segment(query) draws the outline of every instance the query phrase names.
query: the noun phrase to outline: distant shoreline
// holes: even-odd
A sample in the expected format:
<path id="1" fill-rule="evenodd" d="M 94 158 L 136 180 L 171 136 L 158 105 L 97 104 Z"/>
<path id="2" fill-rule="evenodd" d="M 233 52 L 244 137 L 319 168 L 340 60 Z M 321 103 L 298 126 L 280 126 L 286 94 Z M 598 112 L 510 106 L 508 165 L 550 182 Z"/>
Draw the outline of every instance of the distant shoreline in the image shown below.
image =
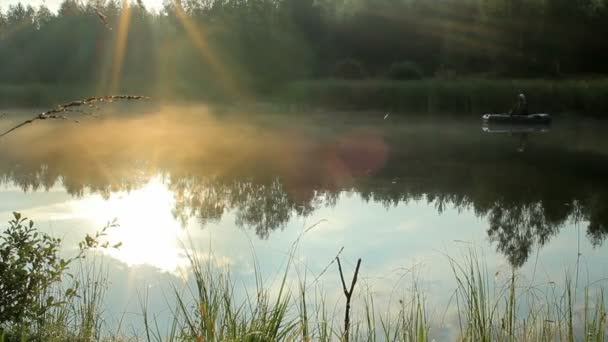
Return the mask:
<path id="1" fill-rule="evenodd" d="M 465 78 L 449 80 L 431 79 L 404 81 L 376 80 L 312 80 L 292 82 L 278 87 L 263 94 L 251 96 L 248 101 L 261 102 L 305 108 L 321 108 L 329 110 L 384 111 L 396 113 L 443 113 L 476 114 L 490 112 L 504 112 L 513 105 L 515 95 L 521 91 L 527 94 L 531 111 L 552 113 L 571 112 L 593 116 L 601 116 L 608 111 L 608 78 L 550 80 L 546 79 L 494 79 Z M 93 96 L 109 95 L 99 91 L 94 85 L 32 84 L 0 84 L 0 108 L 20 108 L 44 106 L 51 106 L 68 101 Z M 212 94 L 201 89 L 161 89 L 162 85 L 145 87 L 137 86 L 129 87 L 130 91 L 122 90 L 117 93 L 146 95 L 165 102 L 186 102 L 235 103 L 244 101 L 216 93 Z"/>

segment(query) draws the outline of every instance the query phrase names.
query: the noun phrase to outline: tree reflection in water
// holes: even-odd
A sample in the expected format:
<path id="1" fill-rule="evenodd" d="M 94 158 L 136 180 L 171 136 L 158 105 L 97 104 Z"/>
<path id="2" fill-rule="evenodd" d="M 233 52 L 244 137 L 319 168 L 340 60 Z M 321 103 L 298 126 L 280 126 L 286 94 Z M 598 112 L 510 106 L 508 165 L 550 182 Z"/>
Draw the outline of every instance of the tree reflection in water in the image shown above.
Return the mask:
<path id="1" fill-rule="evenodd" d="M 71 196 L 80 197 L 89 192 L 98 193 L 107 198 L 113 192 L 137 189 L 159 173 L 175 197 L 174 215 L 184 226 L 193 217 L 203 225 L 220 219 L 229 212 L 234 212 L 236 225 L 253 229 L 260 238 L 267 239 L 273 231 L 284 228 L 293 217 L 307 217 L 320 208 L 334 206 L 343 192 L 354 192 L 366 201 L 380 203 L 388 208 L 418 200 L 426 201 L 440 212 L 450 207 L 473 211 L 488 222 L 487 236 L 515 267 L 523 266 L 534 248 L 546 245 L 570 219 L 587 223 L 587 235 L 594 246 L 600 246 L 608 235 L 608 158 L 603 152 L 607 149 L 593 140 L 602 134 L 595 132 L 561 132 L 559 136 L 546 135 L 537 141 L 530 136 L 525 153 L 518 153 L 508 138 L 482 136 L 474 126 L 454 123 L 441 127 L 422 121 L 417 124 L 389 126 L 366 122 L 364 131 L 353 124 L 337 125 L 321 134 L 314 123 L 301 123 L 297 130 L 288 122 L 271 125 L 256 123 L 243 124 L 241 120 L 217 119 L 210 115 L 186 115 L 184 120 L 169 120 L 167 114 L 113 119 L 76 128 L 40 127 L 7 138 L 0 146 L 0 174 L 2 183 L 18 185 L 23 191 L 44 191 L 61 184 Z"/>

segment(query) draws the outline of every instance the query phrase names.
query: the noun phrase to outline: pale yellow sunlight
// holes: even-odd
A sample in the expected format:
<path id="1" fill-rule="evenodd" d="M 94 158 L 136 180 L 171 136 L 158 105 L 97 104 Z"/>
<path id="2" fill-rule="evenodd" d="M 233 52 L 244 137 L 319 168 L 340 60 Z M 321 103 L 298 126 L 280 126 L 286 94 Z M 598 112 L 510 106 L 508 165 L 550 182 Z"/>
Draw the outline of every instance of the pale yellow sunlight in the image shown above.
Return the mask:
<path id="1" fill-rule="evenodd" d="M 205 30 L 202 26 L 193 21 L 189 15 L 184 10 L 180 1 L 174 0 L 177 18 L 179 19 L 185 30 L 188 36 L 204 60 L 205 63 L 211 67 L 218 81 L 223 89 L 233 96 L 242 97 L 247 96 L 235 81 L 235 77 L 230 73 L 218 57 L 209 44 Z"/>
<path id="2" fill-rule="evenodd" d="M 126 49 L 130 20 L 130 8 L 128 0 L 123 0 L 121 15 L 118 30 L 116 34 L 116 44 L 113 51 L 112 72 L 112 78 L 110 86 L 110 93 L 114 93 L 119 90 L 121 77 L 123 62 Z"/>
<path id="3" fill-rule="evenodd" d="M 112 193 L 109 199 L 105 200 L 99 196 L 93 196 L 73 203 L 75 213 L 81 211 L 84 217 L 90 217 L 95 225 L 100 227 L 113 218 L 117 217 L 120 227 L 110 229 L 105 239 L 111 244 L 123 243 L 118 249 L 111 248 L 105 249 L 104 253 L 130 266 L 149 265 L 169 273 L 179 274 L 188 264 L 183 247 L 183 242 L 188 240 L 186 230 L 172 217 L 171 210 L 174 205 L 174 197 L 163 182 L 162 177 L 156 177 L 140 189 L 129 192 L 120 192 Z"/>

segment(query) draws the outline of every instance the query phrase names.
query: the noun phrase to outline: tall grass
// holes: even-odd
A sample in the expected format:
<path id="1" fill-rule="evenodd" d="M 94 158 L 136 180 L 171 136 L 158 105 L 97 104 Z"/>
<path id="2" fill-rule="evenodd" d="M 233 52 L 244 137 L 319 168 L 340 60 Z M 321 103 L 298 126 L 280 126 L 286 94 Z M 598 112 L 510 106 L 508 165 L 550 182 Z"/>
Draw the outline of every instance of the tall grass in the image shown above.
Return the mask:
<path id="1" fill-rule="evenodd" d="M 181 290 L 178 285 L 173 285 L 173 297 L 176 306 L 172 310 L 175 321 L 167 340 L 220 341 L 265 341 L 296 340 L 299 336 L 299 327 L 297 318 L 288 316 L 293 299 L 291 291 L 287 287 L 287 270 L 283 276 L 277 292 L 271 296 L 271 291 L 263 286 L 257 267 L 256 270 L 256 293 L 247 294 L 247 299 L 240 303 L 235 302 L 235 284 L 226 270 L 219 269 L 209 260 L 204 260 L 193 253 L 187 252 L 190 263 L 190 271 L 194 281 L 194 285 Z M 152 335 L 159 337 L 163 336 L 161 331 L 144 321 L 147 339 Z M 147 317 L 145 311 L 143 317 Z"/>
<path id="2" fill-rule="evenodd" d="M 456 334 L 459 341 L 604 341 L 606 334 L 606 316 L 603 289 L 593 296 L 586 287 L 582 297 L 583 305 L 577 302 L 576 289 L 568 276 L 560 289 L 554 284 L 543 286 L 523 283 L 516 270 L 512 270 L 507 279 L 498 282 L 478 254 L 473 251 L 458 260 L 448 256 L 456 286 L 448 310 L 455 310 L 460 324 Z M 327 294 L 316 289 L 311 295 L 304 281 L 294 286 L 288 280 L 291 262 L 287 266 L 276 289 L 271 291 L 272 286 L 264 286 L 256 268 L 257 290 L 241 303 L 235 302 L 235 283 L 226 271 L 217 269 L 207 261 L 202 262 L 194 256 L 189 256 L 196 285 L 184 293 L 175 289 L 177 328 L 166 340 L 219 341 L 337 341 L 343 340 L 341 309 L 328 310 Z M 358 289 L 360 301 L 350 330 L 349 341 L 431 341 L 434 335 L 433 329 L 442 323 L 429 317 L 424 293 L 415 282 L 408 295 L 391 304 L 393 310 L 378 308 L 372 289 Z"/>
<path id="3" fill-rule="evenodd" d="M 583 303 L 582 309 L 577 304 L 576 289 L 573 285 L 570 276 L 566 274 L 563 288 L 559 288 L 553 283 L 537 285 L 523 284 L 518 278 L 517 272 L 513 270 L 506 281 L 496 282 L 484 264 L 480 262 L 481 258 L 476 253 L 472 252 L 460 263 L 449 257 L 452 270 L 457 286 L 453 299 L 456 303 L 460 326 L 460 340 L 468 341 L 603 341 L 606 337 L 606 319 L 603 289 L 599 289 L 595 297 L 590 295 L 590 288 L 584 288 Z"/>
<path id="4" fill-rule="evenodd" d="M 41 295 L 43 300 L 50 298 L 61 299 L 58 304 L 46 311 L 31 325 L 1 326 L 0 331 L 0 342 L 19 341 L 91 341 L 110 340 L 102 333 L 105 327 L 103 316 L 103 311 L 107 286 L 107 272 L 103 260 L 94 256 L 87 262 L 81 261 L 78 273 L 74 276 L 70 276 L 61 283 L 57 284 Z"/>
<path id="5" fill-rule="evenodd" d="M 188 251 L 191 281 L 185 285 L 176 283 L 166 297 L 170 307 L 169 322 L 159 322 L 147 309 L 147 294 L 140 298 L 143 333 L 137 337 L 123 331 L 110 330 L 105 324 L 103 318 L 107 271 L 98 263 L 93 266 L 83 266 L 75 278 L 77 296 L 68 296 L 64 305 L 57 307 L 46 315 L 39 326 L 5 331 L 0 341 L 113 341 L 124 340 L 171 341 L 341 341 L 343 332 L 341 300 L 337 308 L 329 308 L 327 292 L 302 280 L 291 280 L 290 273 L 296 271 L 291 253 L 282 274 L 274 284 L 264 284 L 257 262 L 255 268 L 255 289 L 241 288 L 226 268 L 217 266 L 211 258 L 204 258 Z M 582 290 L 579 297 L 573 282 L 567 276 L 562 287 L 553 284 L 537 285 L 525 283 L 515 269 L 504 279 L 499 279 L 488 269 L 483 257 L 473 250 L 457 259 L 446 255 L 452 271 L 455 287 L 446 311 L 455 312 L 459 323 L 452 338 L 462 341 L 604 341 L 606 337 L 606 310 L 603 290 L 599 288 L 595 294 L 590 287 Z M 354 291 L 360 300 L 354 301 L 354 315 L 349 337 L 351 341 L 431 341 L 437 336 L 435 329 L 443 324 L 440 317 L 431 317 L 427 308 L 426 295 L 415 280 L 407 294 L 389 304 L 389 310 L 376 303 L 376 296 L 371 288 L 356 287 Z"/>
<path id="6" fill-rule="evenodd" d="M 365 318 L 367 335 L 365 340 L 370 341 L 415 341 L 420 342 L 429 340 L 430 326 L 425 308 L 425 300 L 423 294 L 415 288 L 412 297 L 408 299 L 399 299 L 396 312 L 389 312 L 378 317 L 379 321 L 379 326 L 376 322 L 377 310 L 374 309 L 374 301 L 373 296 L 369 295 L 364 303 Z"/>

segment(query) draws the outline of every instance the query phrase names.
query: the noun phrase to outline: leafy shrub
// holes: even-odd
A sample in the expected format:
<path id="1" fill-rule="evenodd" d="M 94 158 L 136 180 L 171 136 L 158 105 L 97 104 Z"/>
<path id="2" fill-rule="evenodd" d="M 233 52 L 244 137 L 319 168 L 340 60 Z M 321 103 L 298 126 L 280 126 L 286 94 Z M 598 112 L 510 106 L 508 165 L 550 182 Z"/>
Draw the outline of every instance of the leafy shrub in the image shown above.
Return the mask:
<path id="1" fill-rule="evenodd" d="M 400 61 L 392 64 L 389 69 L 388 74 L 388 78 L 392 80 L 417 80 L 422 79 L 423 73 L 422 69 L 416 64 L 412 62 L 408 61 Z"/>
<path id="2" fill-rule="evenodd" d="M 70 275 L 67 271 L 72 262 L 84 256 L 86 251 L 95 248 L 109 248 L 108 242 L 101 244 L 98 239 L 106 235 L 106 229 L 118 226 L 115 220 L 111 222 L 93 236 L 87 234 L 84 240 L 79 243 L 79 253 L 72 258 L 64 259 L 59 256 L 61 240 L 38 231 L 34 226 L 34 222 L 15 212 L 9 226 L 0 235 L 0 338 L 4 330 L 21 327 L 31 327 L 42 320 L 50 310 L 64 305 L 76 295 L 78 283 L 58 293 L 59 284 L 64 275 Z M 110 247 L 118 248 L 119 244 Z"/>
<path id="3" fill-rule="evenodd" d="M 333 72 L 333 77 L 341 79 L 348 79 L 352 80 L 359 79 L 363 79 L 367 77 L 367 73 L 365 69 L 359 61 L 352 59 L 342 61 L 338 62 L 334 67 Z"/>
<path id="4" fill-rule="evenodd" d="M 9 222 L 9 226 L 0 236 L 0 326 L 11 324 L 18 324 L 31 321 L 44 314 L 46 310 L 58 304 L 58 300 L 51 296 L 44 296 L 53 285 L 60 280 L 70 261 L 58 257 L 61 240 L 39 232 L 35 230 L 33 221 L 25 219 L 18 213 L 14 213 L 14 219 Z"/>

